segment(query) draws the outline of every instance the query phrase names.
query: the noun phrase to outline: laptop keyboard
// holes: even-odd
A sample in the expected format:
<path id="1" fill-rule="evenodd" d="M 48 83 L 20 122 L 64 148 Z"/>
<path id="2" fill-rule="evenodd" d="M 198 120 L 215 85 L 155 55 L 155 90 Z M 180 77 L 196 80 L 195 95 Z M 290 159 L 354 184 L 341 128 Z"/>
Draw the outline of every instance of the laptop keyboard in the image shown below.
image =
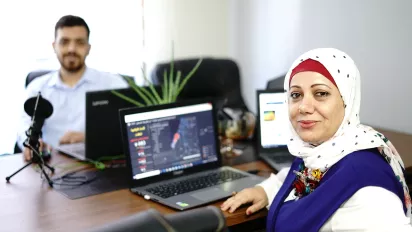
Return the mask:
<path id="1" fill-rule="evenodd" d="M 289 163 L 293 162 L 293 161 L 295 157 L 291 155 L 288 153 L 270 153 L 265 155 L 269 158 L 273 160 L 278 163 Z"/>
<path id="2" fill-rule="evenodd" d="M 293 162 L 294 158 L 293 156 L 289 155 L 287 156 L 281 156 L 273 157 L 273 159 L 277 162 L 282 163 L 286 163 Z"/>
<path id="3" fill-rule="evenodd" d="M 236 172 L 229 170 L 219 171 L 210 173 L 206 175 L 183 180 L 181 181 L 169 183 L 151 188 L 146 189 L 146 191 L 163 198 L 167 198 L 189 192 L 209 187 L 221 184 L 227 182 L 239 179 L 246 177 L 246 175 Z"/>

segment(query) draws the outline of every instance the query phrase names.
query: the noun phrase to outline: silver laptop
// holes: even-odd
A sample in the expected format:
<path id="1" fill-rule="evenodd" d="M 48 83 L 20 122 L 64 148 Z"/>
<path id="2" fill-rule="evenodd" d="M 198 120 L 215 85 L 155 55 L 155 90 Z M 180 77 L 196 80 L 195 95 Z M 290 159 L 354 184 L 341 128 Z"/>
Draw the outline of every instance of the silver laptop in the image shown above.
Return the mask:
<path id="1" fill-rule="evenodd" d="M 257 133 L 258 151 L 259 157 L 275 170 L 279 171 L 283 168 L 290 167 L 295 157 L 290 154 L 286 145 L 288 137 L 285 133 L 288 130 L 287 125 L 287 107 L 285 104 L 285 93 L 283 89 L 273 89 L 269 90 L 257 90 L 257 104 L 258 120 Z"/>
<path id="2" fill-rule="evenodd" d="M 120 110 L 120 116 L 123 140 L 131 191 L 145 198 L 179 210 L 184 210 L 207 204 L 231 196 L 232 191 L 240 191 L 245 188 L 252 187 L 264 180 L 264 178 L 226 166 L 222 166 L 222 158 L 219 152 L 219 144 L 217 132 L 216 112 L 212 101 L 198 101 L 184 102 L 147 107 L 124 109 Z"/>
<path id="3" fill-rule="evenodd" d="M 58 145 L 55 149 L 60 152 L 67 155 L 71 156 L 77 159 L 82 161 L 86 161 L 87 160 L 86 156 L 86 152 L 85 143 L 77 143 L 73 144 L 62 144 Z"/>

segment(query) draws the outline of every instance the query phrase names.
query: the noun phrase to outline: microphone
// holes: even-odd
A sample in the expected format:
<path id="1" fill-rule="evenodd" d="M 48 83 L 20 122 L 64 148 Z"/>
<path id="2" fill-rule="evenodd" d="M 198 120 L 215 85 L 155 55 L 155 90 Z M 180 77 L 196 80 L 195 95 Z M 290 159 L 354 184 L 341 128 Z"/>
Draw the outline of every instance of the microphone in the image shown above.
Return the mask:
<path id="1" fill-rule="evenodd" d="M 53 112 L 53 108 L 50 102 L 43 98 L 42 97 L 40 91 L 37 96 L 29 99 L 25 102 L 24 107 L 26 113 L 30 116 L 32 121 L 30 127 L 26 132 L 27 137 L 23 144 L 25 148 L 26 147 L 30 149 L 32 153 L 31 160 L 21 168 L 5 178 L 8 183 L 12 177 L 33 163 L 37 163 L 41 170 L 43 175 L 47 180 L 50 187 L 53 187 L 53 183 L 49 176 L 45 170 L 44 167 L 48 168 L 54 174 L 54 168 L 48 165 L 45 161 L 49 160 L 52 157 L 48 154 L 44 155 L 39 152 L 40 143 L 39 140 L 42 134 L 41 129 L 43 125 L 46 118 L 50 117 Z"/>
<path id="2" fill-rule="evenodd" d="M 158 211 L 153 208 L 137 214 L 123 218 L 117 221 L 109 223 L 109 224 L 91 229 L 89 232 L 124 232 L 145 231 L 168 232 L 172 231 L 175 232 L 227 232 L 226 221 L 223 214 L 220 209 L 214 206 L 209 206 L 176 213 L 162 216 Z"/>
<path id="3" fill-rule="evenodd" d="M 39 147 L 40 145 L 38 140 L 42 137 L 42 132 L 41 130 L 44 124 L 45 119 L 51 116 L 53 112 L 53 107 L 51 103 L 47 100 L 42 97 L 40 91 L 37 96 L 28 99 L 24 104 L 24 109 L 27 114 L 31 117 L 31 123 L 30 127 L 26 132 L 27 140 L 22 144 L 26 147 L 30 148 L 34 152 L 39 153 Z M 46 160 L 51 158 L 46 156 L 42 158 Z M 38 162 L 35 159 L 34 162 Z"/>
<path id="4" fill-rule="evenodd" d="M 46 99 L 45 99 L 41 96 L 41 92 L 40 91 L 36 97 L 29 98 L 24 104 L 24 109 L 27 114 L 32 117 L 32 121 L 36 121 L 38 127 L 42 128 L 45 119 L 51 116 L 53 112 L 53 107 L 51 103 Z M 35 120 L 36 118 L 37 116 L 37 121 Z"/>

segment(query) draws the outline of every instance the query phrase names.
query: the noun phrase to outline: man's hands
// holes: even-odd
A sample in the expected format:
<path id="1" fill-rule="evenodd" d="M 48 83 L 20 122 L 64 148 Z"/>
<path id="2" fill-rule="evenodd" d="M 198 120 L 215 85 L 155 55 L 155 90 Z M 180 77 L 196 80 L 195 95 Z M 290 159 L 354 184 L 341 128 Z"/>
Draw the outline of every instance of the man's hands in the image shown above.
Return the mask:
<path id="1" fill-rule="evenodd" d="M 69 131 L 63 135 L 59 141 L 60 144 L 64 144 L 77 143 L 84 142 L 85 138 L 85 134 L 81 132 Z M 24 148 L 23 153 L 25 162 L 26 161 L 30 161 L 32 157 L 32 152 L 29 148 L 25 147 Z M 40 147 L 39 146 L 39 151 L 41 152 L 47 149 L 51 151 L 52 147 L 49 145 L 43 142 L 42 139 L 39 139 Z"/>
<path id="2" fill-rule="evenodd" d="M 85 134 L 82 132 L 69 131 L 65 133 L 59 141 L 60 144 L 66 144 L 77 143 L 84 142 L 85 140 Z"/>
<path id="3" fill-rule="evenodd" d="M 26 161 L 30 161 L 32 157 L 32 153 L 31 149 L 30 149 L 26 147 L 24 147 L 23 153 L 25 162 Z M 45 143 L 44 143 L 42 139 L 39 139 L 40 146 L 39 147 L 39 152 L 41 152 L 46 149 L 51 151 L 52 147 L 49 145 Z"/>
<path id="4" fill-rule="evenodd" d="M 259 186 L 258 186 L 251 188 L 247 188 L 234 195 L 225 201 L 221 206 L 222 211 L 227 211 L 227 210 L 231 213 L 232 213 L 239 207 L 244 204 L 248 203 L 252 203 L 252 205 L 246 210 L 246 214 L 249 215 L 256 212 L 261 209 L 268 205 L 268 198 L 263 188 Z"/>

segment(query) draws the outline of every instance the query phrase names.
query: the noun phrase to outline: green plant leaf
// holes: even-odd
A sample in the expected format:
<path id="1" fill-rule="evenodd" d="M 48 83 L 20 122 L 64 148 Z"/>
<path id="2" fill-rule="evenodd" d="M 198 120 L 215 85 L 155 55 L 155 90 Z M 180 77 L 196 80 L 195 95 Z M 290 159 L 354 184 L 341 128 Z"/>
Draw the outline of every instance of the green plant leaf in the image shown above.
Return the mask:
<path id="1" fill-rule="evenodd" d="M 173 76 L 171 73 L 169 77 L 169 82 L 168 86 L 169 86 L 168 98 L 168 102 L 172 102 L 172 96 L 174 92 L 174 87 Z"/>
<path id="2" fill-rule="evenodd" d="M 136 87 L 139 88 L 149 99 L 150 97 L 151 104 L 156 104 L 154 105 L 158 104 L 157 100 L 155 98 L 146 88 L 138 86 L 133 82 L 135 81 L 130 80 L 129 86 L 130 84 L 134 85 L 135 89 Z M 144 73 L 144 70 L 142 68 L 143 74 L 145 77 Z"/>
<path id="3" fill-rule="evenodd" d="M 129 85 L 130 86 L 131 86 L 140 97 L 145 101 L 146 105 L 153 105 L 153 104 L 145 95 L 142 91 L 143 88 L 140 87 L 135 84 L 134 81 L 130 80 L 128 81 Z"/>
<path id="4" fill-rule="evenodd" d="M 122 94 L 114 90 L 110 91 L 115 95 L 127 101 L 128 101 L 133 104 L 139 107 L 143 107 L 145 106 L 141 103 L 137 101 Z"/>
<path id="5" fill-rule="evenodd" d="M 141 68 L 143 75 L 144 79 L 149 83 L 149 87 L 152 92 L 153 96 L 156 98 L 157 104 L 162 104 L 162 102 L 163 102 L 158 93 L 155 89 L 153 83 L 147 78 L 145 73 L 143 69 L 143 67 Z"/>
<path id="6" fill-rule="evenodd" d="M 167 103 L 168 89 L 167 73 L 167 70 L 164 70 L 163 76 L 164 80 L 163 85 L 163 102 L 166 103 Z"/>
<path id="7" fill-rule="evenodd" d="M 174 45 L 172 40 L 171 45 L 171 51 L 172 49 L 171 56 L 170 66 L 169 81 L 169 87 L 168 98 L 168 102 L 171 102 L 172 100 L 172 95 L 174 91 L 173 77 L 174 73 Z"/>
<path id="8" fill-rule="evenodd" d="M 178 97 L 177 93 L 181 77 L 181 73 L 182 74 L 180 70 L 178 71 L 177 72 L 176 78 L 174 86 L 174 92 L 172 100 L 174 103 L 177 99 L 177 95 Z"/>
<path id="9" fill-rule="evenodd" d="M 130 87 L 134 89 L 135 91 L 142 99 L 147 105 L 160 104 L 170 103 L 176 101 L 178 96 L 183 89 L 190 78 L 192 77 L 199 67 L 203 59 L 199 59 L 198 61 L 191 71 L 185 77 L 181 83 L 182 73 L 180 70 L 176 70 L 177 72 L 175 78 L 173 78 L 175 74 L 174 59 L 174 46 L 172 40 L 172 53 L 170 66 L 170 70 L 169 76 L 166 68 L 163 73 L 163 84 L 161 88 L 162 93 L 160 95 L 155 89 L 153 84 L 147 77 L 144 68 L 144 66 L 142 67 L 143 77 L 148 84 L 150 91 L 144 87 L 140 87 L 135 84 L 134 80 L 129 80 L 127 81 Z M 113 94 L 114 94 L 138 106 L 145 106 L 144 104 L 117 92 L 113 90 Z"/>
<path id="10" fill-rule="evenodd" d="M 159 104 L 156 98 L 146 89 L 142 87 L 139 87 L 141 91 L 149 97 L 152 103 L 152 104 L 156 105 Z"/>
<path id="11" fill-rule="evenodd" d="M 167 93 L 166 85 L 162 85 L 161 87 L 162 89 L 162 94 L 165 95 L 166 91 Z M 168 103 L 165 101 L 167 100 L 165 96 L 164 97 L 163 95 L 162 104 Z"/>
<path id="12" fill-rule="evenodd" d="M 199 59 L 195 66 L 194 67 L 184 79 L 179 87 L 177 92 L 176 95 L 179 95 L 182 90 L 186 84 L 187 82 L 193 75 L 196 71 L 200 65 L 202 61 L 202 59 Z"/>

